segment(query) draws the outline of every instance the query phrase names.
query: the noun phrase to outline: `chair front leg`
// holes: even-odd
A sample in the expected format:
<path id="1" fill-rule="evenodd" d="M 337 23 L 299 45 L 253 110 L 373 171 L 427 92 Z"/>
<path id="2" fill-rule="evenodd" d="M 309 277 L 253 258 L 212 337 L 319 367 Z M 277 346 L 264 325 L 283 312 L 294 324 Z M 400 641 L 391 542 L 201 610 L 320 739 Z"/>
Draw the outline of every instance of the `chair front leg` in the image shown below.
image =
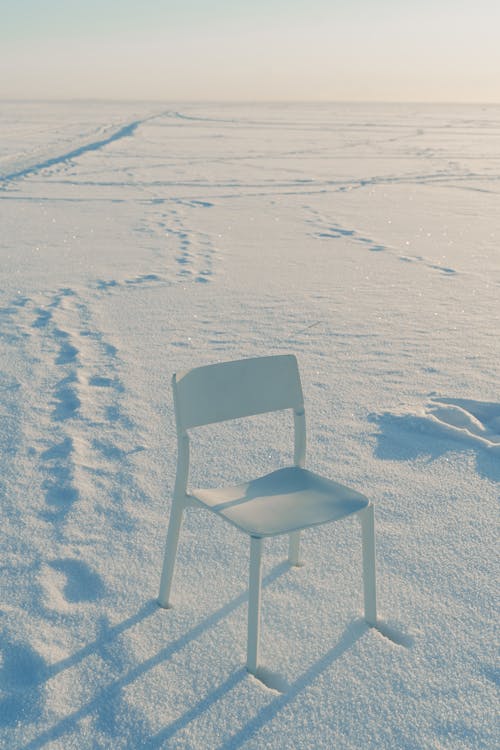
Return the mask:
<path id="1" fill-rule="evenodd" d="M 374 512 L 373 504 L 370 503 L 361 513 L 362 539 L 363 574 L 364 596 L 364 610 L 366 622 L 370 625 L 375 626 L 377 621 L 376 593 L 375 543 Z"/>
<path id="2" fill-rule="evenodd" d="M 181 501 L 174 498 L 171 510 L 166 542 L 165 552 L 160 584 L 158 602 L 162 607 L 166 608 L 170 607 L 169 600 L 174 569 L 180 529 L 183 515 L 184 505 Z"/>
<path id="3" fill-rule="evenodd" d="M 260 624 L 261 590 L 261 566 L 262 538 L 251 537 L 250 556 L 249 591 L 248 612 L 248 628 L 247 651 L 247 670 L 256 676 L 258 666 L 259 656 Z"/>

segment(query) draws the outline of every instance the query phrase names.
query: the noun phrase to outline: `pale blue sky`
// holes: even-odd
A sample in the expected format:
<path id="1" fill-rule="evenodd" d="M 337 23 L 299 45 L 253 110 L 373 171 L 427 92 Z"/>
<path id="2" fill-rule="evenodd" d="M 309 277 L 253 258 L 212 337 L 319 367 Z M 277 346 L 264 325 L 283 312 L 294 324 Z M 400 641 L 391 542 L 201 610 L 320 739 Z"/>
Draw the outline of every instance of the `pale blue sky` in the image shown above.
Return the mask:
<path id="1" fill-rule="evenodd" d="M 92 98 L 182 100 L 325 100 L 404 101 L 500 101 L 500 0 L 86 0 L 0 0 L 0 98 Z"/>

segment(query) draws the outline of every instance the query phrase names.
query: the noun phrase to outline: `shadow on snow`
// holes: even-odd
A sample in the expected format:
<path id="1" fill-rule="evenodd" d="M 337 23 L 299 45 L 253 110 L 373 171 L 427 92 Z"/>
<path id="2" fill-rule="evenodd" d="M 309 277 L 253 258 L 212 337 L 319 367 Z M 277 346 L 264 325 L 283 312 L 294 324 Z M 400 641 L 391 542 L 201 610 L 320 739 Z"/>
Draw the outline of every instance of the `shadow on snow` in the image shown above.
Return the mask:
<path id="1" fill-rule="evenodd" d="M 431 404 L 425 416 L 417 416 L 410 414 L 399 415 L 388 413 L 369 415 L 370 421 L 377 425 L 380 431 L 376 434 L 377 440 L 375 455 L 382 460 L 410 461 L 426 456 L 431 460 L 435 460 L 453 451 L 465 450 L 476 454 L 476 468 L 479 475 L 494 482 L 500 482 L 500 405 L 456 399 L 432 399 Z"/>
<path id="2" fill-rule="evenodd" d="M 42 685 L 65 670 L 74 667 L 90 656 L 97 655 L 118 669 L 127 669 L 123 657 L 116 649 L 117 637 L 160 610 L 156 601 L 148 601 L 135 615 L 114 626 L 101 622 L 101 636 L 69 657 L 47 667 L 39 655 L 30 652 L 23 678 L 16 677 L 16 684 L 11 684 L 12 692 L 0 703 L 0 726 L 11 726 L 21 721 L 32 721 L 42 714 Z M 171 659 L 173 655 L 198 638 L 208 629 L 216 625 L 247 601 L 249 594 L 245 591 L 200 622 L 183 635 L 106 686 L 97 690 L 92 699 L 23 746 L 22 750 L 36 750 L 76 730 L 81 720 L 95 713 L 98 726 L 109 732 L 114 727 L 119 734 L 128 728 L 123 726 L 123 717 L 117 718 L 123 690 L 150 670 Z M 316 678 L 355 644 L 370 628 L 361 618 L 349 623 L 337 644 L 293 682 L 287 686 L 282 679 L 280 688 L 286 692 L 280 693 L 276 688 L 268 691 L 273 699 L 233 735 L 222 743 L 221 750 L 238 747 L 270 720 Z M 178 718 L 152 736 L 143 717 L 138 714 L 128 724 L 135 746 L 151 750 L 162 747 L 166 741 L 199 717 L 244 679 L 255 680 L 262 690 L 264 686 L 242 668 L 232 674 L 221 684 Z M 275 567 L 263 580 L 263 585 L 268 585 L 289 569 L 288 562 L 283 562 Z M 396 631 L 386 634 L 381 622 L 381 633 L 399 645 L 412 645 L 394 636 Z M 22 703 L 30 696 L 28 703 L 29 711 L 22 708 Z M 13 713 L 7 709 L 16 708 Z"/>

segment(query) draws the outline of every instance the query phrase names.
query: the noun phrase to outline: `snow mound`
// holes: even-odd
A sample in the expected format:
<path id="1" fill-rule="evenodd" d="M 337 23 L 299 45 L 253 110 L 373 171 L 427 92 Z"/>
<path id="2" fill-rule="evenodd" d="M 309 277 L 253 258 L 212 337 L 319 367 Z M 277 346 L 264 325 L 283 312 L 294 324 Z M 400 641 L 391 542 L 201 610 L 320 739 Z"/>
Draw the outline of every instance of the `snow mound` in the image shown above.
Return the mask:
<path id="1" fill-rule="evenodd" d="M 483 447 L 500 453 L 500 404 L 463 399 L 441 398 L 434 397 L 426 408 L 425 413 L 428 419 L 439 429 L 454 438 L 469 442 L 475 447 Z"/>

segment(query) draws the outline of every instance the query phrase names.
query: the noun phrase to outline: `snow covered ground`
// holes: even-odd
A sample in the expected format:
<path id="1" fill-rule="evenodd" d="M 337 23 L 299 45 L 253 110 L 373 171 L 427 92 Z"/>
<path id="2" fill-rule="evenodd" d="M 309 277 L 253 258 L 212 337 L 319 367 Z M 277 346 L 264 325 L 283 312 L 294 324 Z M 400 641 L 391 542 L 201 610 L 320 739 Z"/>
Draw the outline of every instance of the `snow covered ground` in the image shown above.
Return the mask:
<path id="1" fill-rule="evenodd" d="M 0 117 L 0 563 L 0 747 L 10 750 L 118 748 L 213 748 L 466 750 L 497 747 L 497 538 L 500 467 L 499 315 L 500 311 L 500 107 L 417 105 L 196 105 L 3 102 Z M 284 351 L 297 354 L 302 374 L 309 428 L 308 467 L 361 490 L 376 502 L 378 586 L 382 633 L 362 622 L 360 530 L 355 519 L 310 530 L 303 539 L 304 568 L 288 568 L 285 540 L 269 540 L 265 547 L 262 648 L 264 666 L 282 676 L 282 691 L 269 689 L 244 671 L 248 540 L 210 513 L 188 512 L 181 538 L 171 611 L 158 608 L 156 599 L 177 454 L 169 380 L 173 372 L 206 363 Z M 195 431 L 193 482 L 212 485 L 261 473 L 291 461 L 291 416 L 285 413 Z"/>

